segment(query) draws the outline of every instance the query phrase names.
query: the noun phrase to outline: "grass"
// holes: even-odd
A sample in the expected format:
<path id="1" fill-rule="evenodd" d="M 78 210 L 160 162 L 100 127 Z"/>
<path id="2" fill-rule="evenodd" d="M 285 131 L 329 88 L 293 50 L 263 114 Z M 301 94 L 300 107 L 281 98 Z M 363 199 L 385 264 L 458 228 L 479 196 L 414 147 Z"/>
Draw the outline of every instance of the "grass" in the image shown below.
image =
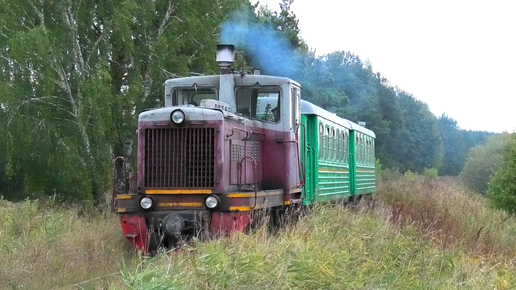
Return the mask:
<path id="1" fill-rule="evenodd" d="M 516 224 L 514 219 L 503 212 L 490 209 L 485 199 L 462 186 L 456 179 L 450 178 L 432 179 L 419 178 L 412 180 L 399 179 L 386 182 L 382 187 L 377 200 L 390 211 L 389 222 L 399 228 L 409 225 L 415 226 L 426 238 L 433 240 L 435 245 L 445 250 L 458 249 L 474 256 L 490 257 L 502 255 L 515 257 L 516 253 L 515 244 Z"/>
<path id="2" fill-rule="evenodd" d="M 84 210 L 78 207 L 66 208 L 56 205 L 50 201 L 28 201 L 13 203 L 0 199 L 0 255 L 2 259 L 0 266 L 0 288 L 13 289 L 39 289 L 74 288 L 73 285 L 84 281 L 91 280 L 91 282 L 75 285 L 75 288 L 86 287 L 107 287 L 121 285 L 120 280 L 116 283 L 109 277 L 119 275 L 120 261 L 125 260 L 133 260 L 134 252 L 123 241 L 117 218 L 114 214 Z"/>
<path id="3" fill-rule="evenodd" d="M 122 271 L 125 283 L 133 289 L 240 289 L 244 288 L 293 289 L 447 289 L 455 288 L 476 289 L 508 289 L 516 287 L 516 277 L 514 241 L 516 237 L 516 221 L 500 212 L 487 208 L 483 199 L 467 191 L 454 179 L 439 179 L 411 176 L 411 178 L 399 178 L 383 183 L 377 196 L 356 206 L 325 205 L 316 208 L 311 214 L 292 226 L 285 227 L 277 234 L 272 235 L 263 227 L 248 235 L 240 234 L 206 243 L 187 246 L 168 255 L 163 255 L 152 260 L 143 262 L 136 270 L 127 268 Z"/>
<path id="4" fill-rule="evenodd" d="M 266 227 L 258 227 L 248 234 L 238 234 L 208 242 L 185 245 L 178 250 L 149 259 L 140 258 L 123 240 L 117 217 L 111 213 L 84 211 L 79 208 L 62 208 L 46 202 L 27 201 L 20 203 L 11 203 L 0 199 L 0 254 L 5 262 L 0 267 L 0 283 L 8 288 L 47 289 L 55 288 L 100 289 L 332 289 L 516 289 L 516 220 L 498 211 L 488 208 L 483 198 L 468 191 L 454 178 L 425 178 L 418 175 L 391 179 L 380 184 L 378 193 L 374 198 L 363 200 L 356 206 L 326 205 L 315 207 L 310 214 L 272 234 Z"/>

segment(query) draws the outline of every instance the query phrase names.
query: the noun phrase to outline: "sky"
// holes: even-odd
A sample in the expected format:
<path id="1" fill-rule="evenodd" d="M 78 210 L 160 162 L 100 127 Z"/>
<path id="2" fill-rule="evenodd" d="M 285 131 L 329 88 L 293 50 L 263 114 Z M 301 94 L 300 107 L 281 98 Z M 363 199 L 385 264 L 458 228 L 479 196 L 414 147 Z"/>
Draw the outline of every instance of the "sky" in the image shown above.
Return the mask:
<path id="1" fill-rule="evenodd" d="M 337 51 L 349 51 L 372 64 L 373 70 L 389 80 L 392 85 L 412 94 L 415 98 L 428 104 L 431 112 L 439 117 L 444 113 L 456 120 L 461 129 L 495 132 L 515 132 L 516 125 L 516 1 L 508 0 L 472 1 L 452 0 L 413 1 L 405 0 L 363 0 L 359 1 L 337 0 L 295 0 L 290 7 L 299 21 L 301 36 L 318 56 Z M 260 4 L 267 4 L 272 10 L 279 10 L 279 0 L 259 0 Z"/>

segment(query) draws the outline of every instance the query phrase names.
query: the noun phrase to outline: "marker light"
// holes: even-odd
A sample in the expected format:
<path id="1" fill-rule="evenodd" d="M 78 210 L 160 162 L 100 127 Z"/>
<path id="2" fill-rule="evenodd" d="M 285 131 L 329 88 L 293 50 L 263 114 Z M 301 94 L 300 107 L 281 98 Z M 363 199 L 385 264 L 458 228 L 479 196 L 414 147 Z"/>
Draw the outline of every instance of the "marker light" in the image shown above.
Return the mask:
<path id="1" fill-rule="evenodd" d="M 205 204 L 207 208 L 212 209 L 216 208 L 219 204 L 219 200 L 216 196 L 212 195 L 209 195 L 205 200 Z"/>
<path id="2" fill-rule="evenodd" d="M 153 204 L 153 200 L 149 197 L 143 197 L 140 201 L 140 207 L 141 205 L 142 209 L 147 210 L 151 208 Z"/>
<path id="3" fill-rule="evenodd" d="M 185 115 L 183 111 L 178 109 L 179 110 L 175 110 L 171 113 L 170 118 L 173 123 L 177 125 L 181 125 L 185 120 Z"/>
<path id="4" fill-rule="evenodd" d="M 163 228 L 167 234 L 172 235 L 178 234 L 182 231 L 185 226 L 185 222 L 183 218 L 180 216 L 176 214 L 169 214 L 164 218 L 163 223 Z"/>

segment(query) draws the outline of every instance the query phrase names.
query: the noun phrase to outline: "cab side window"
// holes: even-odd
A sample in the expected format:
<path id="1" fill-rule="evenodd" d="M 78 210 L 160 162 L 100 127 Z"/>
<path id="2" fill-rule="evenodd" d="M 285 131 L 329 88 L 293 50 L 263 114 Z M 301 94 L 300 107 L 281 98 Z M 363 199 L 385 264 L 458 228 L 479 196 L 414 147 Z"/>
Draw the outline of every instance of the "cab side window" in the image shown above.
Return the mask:
<path id="1" fill-rule="evenodd" d="M 255 88 L 242 88 L 238 89 L 236 94 L 237 114 L 267 122 L 279 122 L 280 118 L 280 90 L 276 87 L 259 87 Z"/>

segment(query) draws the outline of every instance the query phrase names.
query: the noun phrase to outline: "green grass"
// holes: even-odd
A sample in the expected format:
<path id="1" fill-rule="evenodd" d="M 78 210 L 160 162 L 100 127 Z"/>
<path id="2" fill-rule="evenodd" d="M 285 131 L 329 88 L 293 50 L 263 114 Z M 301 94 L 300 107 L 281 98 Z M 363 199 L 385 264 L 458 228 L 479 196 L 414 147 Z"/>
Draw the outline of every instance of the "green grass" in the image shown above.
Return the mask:
<path id="1" fill-rule="evenodd" d="M 271 234 L 266 227 L 258 227 L 248 234 L 235 234 L 229 237 L 186 245 L 175 251 L 150 259 L 142 258 L 123 240 L 117 217 L 110 213 L 85 211 L 79 208 L 62 208 L 47 202 L 27 201 L 15 204 L 0 199 L 0 253 L 4 262 L 0 267 L 0 285 L 8 289 L 52 289 L 61 287 L 68 289 L 340 289 L 516 289 L 516 220 L 503 213 L 489 208 L 483 198 L 468 191 L 456 179 L 438 178 L 427 178 L 416 176 L 393 178 L 380 184 L 378 193 L 374 198 L 363 200 L 357 205 L 325 205 L 314 208 L 312 212 L 295 223 L 282 227 L 278 233 Z"/>

